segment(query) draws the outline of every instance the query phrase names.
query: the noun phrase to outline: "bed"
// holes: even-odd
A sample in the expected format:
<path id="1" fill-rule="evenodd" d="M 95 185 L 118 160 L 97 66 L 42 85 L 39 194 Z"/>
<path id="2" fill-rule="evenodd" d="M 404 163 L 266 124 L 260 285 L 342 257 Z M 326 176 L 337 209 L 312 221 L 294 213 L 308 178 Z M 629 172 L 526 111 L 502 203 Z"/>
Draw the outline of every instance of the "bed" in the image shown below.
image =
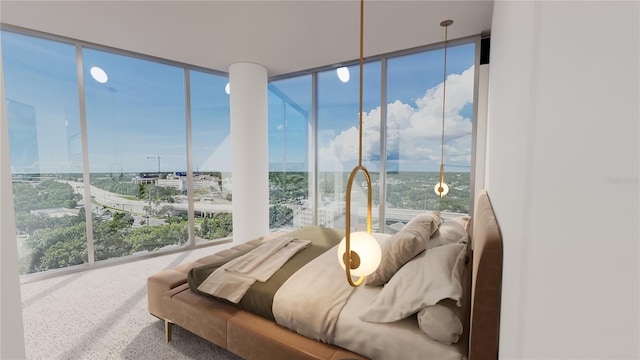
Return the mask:
<path id="1" fill-rule="evenodd" d="M 473 221 L 466 216 L 443 220 L 438 212 L 425 212 L 412 220 L 397 234 L 373 234 L 383 249 L 383 261 L 378 270 L 366 279 L 365 285 L 355 288 L 349 286 L 338 263 L 335 247 L 344 235 L 344 231 L 310 226 L 285 234 L 271 234 L 224 251 L 152 276 L 147 281 L 149 313 L 165 321 L 167 341 L 171 339 L 171 327 L 176 324 L 247 359 L 386 359 L 390 358 L 453 359 L 496 359 L 498 351 L 502 249 L 499 229 L 486 191 L 482 191 L 477 198 Z M 248 276 L 255 268 L 255 258 L 282 258 L 265 279 Z M 290 246 L 290 254 L 274 256 L 274 251 Z M 221 278 L 222 274 L 230 274 L 231 278 Z M 260 267 L 259 276 L 266 271 Z"/>

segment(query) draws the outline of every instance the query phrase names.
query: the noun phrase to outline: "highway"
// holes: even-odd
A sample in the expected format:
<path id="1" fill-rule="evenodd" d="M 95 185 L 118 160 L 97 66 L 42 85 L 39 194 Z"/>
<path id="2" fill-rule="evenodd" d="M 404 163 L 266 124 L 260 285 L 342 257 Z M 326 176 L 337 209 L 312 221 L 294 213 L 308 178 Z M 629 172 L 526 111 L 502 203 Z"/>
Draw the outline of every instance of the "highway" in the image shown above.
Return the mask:
<path id="1" fill-rule="evenodd" d="M 107 191 L 91 185 L 91 195 L 96 203 L 111 208 L 139 215 L 146 215 L 144 207 L 149 205 L 148 200 L 135 200 L 123 197 L 121 195 Z M 194 209 L 196 213 L 232 212 L 232 208 L 231 204 L 215 204 L 207 202 L 196 201 L 194 204 Z M 154 208 L 159 209 L 166 205 L 171 206 L 176 210 L 183 212 L 188 212 L 188 202 L 182 202 L 171 203 L 165 202 L 161 202 Z M 84 184 L 80 182 L 68 181 L 62 181 L 70 185 L 76 193 L 80 194 L 84 201 Z"/>
<path id="2" fill-rule="evenodd" d="M 103 190 L 91 185 L 91 194 L 95 202 L 100 205 L 130 213 L 135 215 L 146 216 L 147 214 L 143 207 L 150 205 L 147 200 L 135 200 L 123 197 L 121 195 Z M 402 209 L 394 208 L 387 208 L 385 211 L 385 219 L 387 223 L 392 222 L 407 222 L 425 210 Z M 194 210 L 197 216 L 205 214 L 209 214 L 221 212 L 232 212 L 232 204 L 215 204 L 210 202 L 194 201 Z M 164 205 L 172 206 L 175 210 L 186 213 L 188 210 L 188 202 L 174 202 L 176 203 L 161 202 L 153 207 L 160 210 Z M 84 200 L 84 184 L 80 182 L 68 181 L 63 181 L 71 186 Z M 375 220 L 379 218 L 378 209 L 375 205 L 372 209 L 372 218 Z M 366 214 L 366 207 L 357 207 L 357 214 Z M 456 213 L 443 213 L 442 217 L 465 215 Z"/>

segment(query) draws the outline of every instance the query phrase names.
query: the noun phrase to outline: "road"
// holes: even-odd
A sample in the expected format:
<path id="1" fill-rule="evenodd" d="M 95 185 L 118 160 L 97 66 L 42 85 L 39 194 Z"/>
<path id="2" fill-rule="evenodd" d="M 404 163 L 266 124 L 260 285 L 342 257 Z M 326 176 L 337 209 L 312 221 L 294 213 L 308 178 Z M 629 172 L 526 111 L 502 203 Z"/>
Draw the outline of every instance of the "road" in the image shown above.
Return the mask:
<path id="1" fill-rule="evenodd" d="M 135 200 L 123 197 L 121 195 L 104 190 L 91 185 L 91 195 L 96 203 L 111 208 L 139 215 L 146 215 L 144 207 L 149 205 L 149 202 L 145 200 Z M 231 204 L 215 204 L 207 202 L 194 202 L 194 208 L 196 213 L 206 213 L 231 212 L 232 208 Z M 166 205 L 170 206 L 179 211 L 188 212 L 188 203 L 175 203 L 161 202 L 154 208 L 159 209 Z M 84 199 L 84 184 L 80 182 L 68 181 L 63 181 L 68 184 Z"/>

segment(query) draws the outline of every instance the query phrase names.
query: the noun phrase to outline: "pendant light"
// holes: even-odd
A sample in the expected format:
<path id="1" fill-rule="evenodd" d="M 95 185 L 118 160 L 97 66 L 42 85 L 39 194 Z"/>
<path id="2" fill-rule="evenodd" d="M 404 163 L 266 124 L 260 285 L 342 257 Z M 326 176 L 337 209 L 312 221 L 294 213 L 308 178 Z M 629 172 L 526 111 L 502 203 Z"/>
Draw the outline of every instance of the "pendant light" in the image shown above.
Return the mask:
<path id="1" fill-rule="evenodd" d="M 448 26 L 453 25 L 453 20 L 444 20 L 439 25 L 445 28 L 444 55 L 443 87 L 443 91 L 442 116 L 442 125 L 441 148 L 441 160 L 439 178 L 439 182 L 435 185 L 434 190 L 437 195 L 441 198 L 448 193 L 449 189 L 448 185 L 444 181 L 444 144 L 445 122 L 445 111 L 446 89 L 446 79 L 447 75 L 446 71 L 447 65 L 447 47 L 448 43 L 447 39 L 448 35 Z"/>
<path id="2" fill-rule="evenodd" d="M 346 276 L 348 281 L 351 286 L 359 286 L 363 282 L 365 277 L 376 270 L 381 260 L 381 249 L 376 239 L 371 236 L 372 222 L 372 188 L 370 176 L 368 171 L 362 163 L 363 109 L 363 73 L 364 57 L 363 53 L 364 7 L 364 0 L 360 0 L 360 61 L 359 68 L 360 72 L 359 83 L 359 164 L 351 171 L 347 184 L 346 195 L 346 218 L 345 235 L 338 247 L 338 261 L 346 272 Z M 360 171 L 364 174 L 367 185 L 367 230 L 359 232 L 350 233 L 351 221 L 350 211 L 351 207 L 351 193 L 352 185 L 356 175 Z M 358 279 L 354 281 L 353 276 L 357 276 Z"/>

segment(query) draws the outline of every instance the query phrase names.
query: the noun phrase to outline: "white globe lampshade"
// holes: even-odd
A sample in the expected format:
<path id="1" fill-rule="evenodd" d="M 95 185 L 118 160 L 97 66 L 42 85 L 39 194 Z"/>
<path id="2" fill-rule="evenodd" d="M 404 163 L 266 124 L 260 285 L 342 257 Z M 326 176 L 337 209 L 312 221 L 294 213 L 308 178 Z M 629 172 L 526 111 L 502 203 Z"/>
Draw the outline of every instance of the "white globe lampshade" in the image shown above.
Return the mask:
<path id="1" fill-rule="evenodd" d="M 350 234 L 350 248 L 351 252 L 355 252 L 360 262 L 359 266 L 350 270 L 351 275 L 356 276 L 366 276 L 374 272 L 380 263 L 381 259 L 381 249 L 378 241 L 366 232 L 355 232 Z M 346 249 L 346 238 L 343 238 L 338 247 L 338 255 L 339 262 L 343 269 L 346 269 L 344 261 L 344 256 Z"/>
<path id="2" fill-rule="evenodd" d="M 434 189 L 435 193 L 441 197 L 447 194 L 449 190 L 449 188 L 447 184 L 443 182 L 441 183 L 437 183 L 434 187 Z M 440 193 L 440 186 L 442 189 L 442 193 Z"/>

